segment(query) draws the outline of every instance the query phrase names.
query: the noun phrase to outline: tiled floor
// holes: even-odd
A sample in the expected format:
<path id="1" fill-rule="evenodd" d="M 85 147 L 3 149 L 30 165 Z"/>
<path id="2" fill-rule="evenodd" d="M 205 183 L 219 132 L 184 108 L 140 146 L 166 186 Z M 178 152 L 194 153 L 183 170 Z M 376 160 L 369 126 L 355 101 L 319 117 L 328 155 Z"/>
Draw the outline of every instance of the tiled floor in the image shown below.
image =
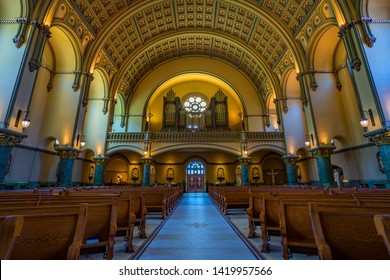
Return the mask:
<path id="1" fill-rule="evenodd" d="M 148 260 L 253 260 L 259 259 L 282 260 L 282 249 L 279 237 L 270 237 L 271 253 L 261 253 L 261 237 L 248 239 L 248 221 L 245 209 L 236 209 L 229 211 L 227 216 L 223 215 L 212 202 L 207 193 L 186 193 L 178 206 L 167 220 L 161 220 L 161 213 L 152 213 L 147 215 L 147 239 L 139 239 L 135 231 L 133 242 L 135 253 L 125 253 L 123 237 L 116 237 L 114 260 L 127 260 L 131 259 Z M 291 259 L 306 260 L 318 259 L 318 256 L 309 256 L 302 254 L 294 254 Z M 83 260 L 103 260 L 103 254 L 82 255 Z M 260 228 L 256 231 L 260 235 Z"/>

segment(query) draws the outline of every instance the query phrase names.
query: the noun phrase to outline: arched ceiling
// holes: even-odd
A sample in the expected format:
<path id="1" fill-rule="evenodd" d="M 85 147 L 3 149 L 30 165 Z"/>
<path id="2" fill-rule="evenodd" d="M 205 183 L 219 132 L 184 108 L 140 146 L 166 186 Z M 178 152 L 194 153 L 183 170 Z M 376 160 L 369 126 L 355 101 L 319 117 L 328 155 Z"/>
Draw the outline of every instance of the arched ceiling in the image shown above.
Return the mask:
<path id="1" fill-rule="evenodd" d="M 120 91 L 131 93 L 143 76 L 165 61 L 191 55 L 199 55 L 221 60 L 231 64 L 245 74 L 260 94 L 266 96 L 275 90 L 277 74 L 281 68 L 292 68 L 296 62 L 296 37 L 321 1 L 311 0 L 245 0 L 133 0 L 61 0 L 56 8 L 53 24 L 57 21 L 64 21 L 73 28 L 82 42 L 85 63 L 97 67 L 104 68 L 111 78 L 116 74 L 115 82 Z"/>

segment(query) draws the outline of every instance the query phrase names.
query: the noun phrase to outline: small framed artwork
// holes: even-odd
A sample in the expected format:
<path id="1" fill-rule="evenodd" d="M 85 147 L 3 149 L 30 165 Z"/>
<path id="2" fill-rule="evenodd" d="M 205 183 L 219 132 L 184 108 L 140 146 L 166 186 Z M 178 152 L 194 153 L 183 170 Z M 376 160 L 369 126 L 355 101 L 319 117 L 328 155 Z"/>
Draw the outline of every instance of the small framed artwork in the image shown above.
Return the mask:
<path id="1" fill-rule="evenodd" d="M 167 169 L 166 178 L 168 180 L 173 180 L 174 178 L 174 172 L 173 168 L 169 168 Z"/>
<path id="2" fill-rule="evenodd" d="M 137 180 L 139 177 L 139 170 L 138 168 L 134 168 L 133 167 L 131 176 L 132 180 Z"/>

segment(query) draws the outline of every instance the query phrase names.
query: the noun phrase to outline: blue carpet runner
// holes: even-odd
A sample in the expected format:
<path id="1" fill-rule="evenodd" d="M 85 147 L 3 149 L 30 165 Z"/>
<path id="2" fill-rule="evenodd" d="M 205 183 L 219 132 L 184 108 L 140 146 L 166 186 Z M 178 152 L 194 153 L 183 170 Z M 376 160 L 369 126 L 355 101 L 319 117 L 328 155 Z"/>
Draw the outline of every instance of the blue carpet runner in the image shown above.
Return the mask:
<path id="1" fill-rule="evenodd" d="M 212 202 L 207 193 L 186 193 L 177 207 L 156 233 L 145 247 L 135 258 L 139 260 L 254 260 L 262 258 L 256 252 L 236 230 L 231 225 L 228 221 Z"/>

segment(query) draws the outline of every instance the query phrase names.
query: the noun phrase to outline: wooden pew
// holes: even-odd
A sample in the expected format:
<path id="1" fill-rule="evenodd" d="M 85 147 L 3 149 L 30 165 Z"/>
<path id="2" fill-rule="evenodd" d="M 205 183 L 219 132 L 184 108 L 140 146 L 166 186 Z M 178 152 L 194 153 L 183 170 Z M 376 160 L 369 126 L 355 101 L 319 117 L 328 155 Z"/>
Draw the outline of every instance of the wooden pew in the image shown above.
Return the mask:
<path id="1" fill-rule="evenodd" d="M 261 225 L 260 223 L 260 219 L 261 207 L 260 207 L 263 196 L 263 192 L 250 192 L 249 195 L 249 206 L 247 210 L 248 217 L 249 231 L 248 238 L 255 238 L 256 234 L 255 229 Z M 270 195 L 269 192 L 268 195 Z"/>
<path id="2" fill-rule="evenodd" d="M 374 222 L 374 216 L 378 214 L 390 214 L 390 207 L 382 206 L 339 206 L 321 205 L 314 203 L 309 203 L 310 213 L 315 238 L 319 254 L 319 258 L 323 260 L 337 259 L 340 260 L 390 260 L 390 255 L 383 241 L 378 234 Z"/>
<path id="3" fill-rule="evenodd" d="M 12 251 L 8 259 L 23 260 L 63 260 L 67 259 L 74 260 L 79 259 L 80 252 L 86 223 L 88 206 L 86 204 L 82 204 L 73 211 L 63 212 L 59 211 L 51 212 L 44 212 L 40 207 L 23 208 L 19 208 L 24 210 L 23 218 L 24 220 L 20 235 L 16 240 Z M 0 222 L 3 222 L 9 215 L 2 215 L 6 212 L 23 212 L 8 208 L 7 210 L 1 209 L 0 216 Z"/>
<path id="4" fill-rule="evenodd" d="M 260 219 L 262 234 L 262 247 L 261 251 L 266 253 L 270 253 L 270 245 L 269 240 L 270 236 L 281 236 L 280 230 L 279 215 L 279 198 L 296 198 L 294 199 L 303 198 L 310 198 L 323 197 L 328 196 L 327 192 L 321 191 L 301 191 L 303 190 L 293 191 L 287 190 L 283 191 L 272 192 L 263 195 L 260 202 Z"/>
<path id="5" fill-rule="evenodd" d="M 97 251 L 99 252 L 103 251 L 105 259 L 112 259 L 114 252 L 115 236 L 117 227 L 116 223 L 118 207 L 116 198 L 115 200 L 96 203 L 88 203 L 88 213 L 86 220 L 85 228 L 83 233 L 81 249 L 79 254 L 86 254 Z M 75 212 L 79 207 L 85 203 L 80 204 L 79 201 L 72 202 L 69 200 L 64 204 L 54 204 L 44 206 L 34 207 L 6 208 L 0 208 L 0 216 L 13 215 L 26 215 L 32 213 L 62 213 Z"/>
<path id="6" fill-rule="evenodd" d="M 376 227 L 378 234 L 382 239 L 386 247 L 389 254 L 390 254 L 390 215 L 375 215 L 374 218 L 375 227 Z"/>
<path id="7" fill-rule="evenodd" d="M 0 228 L 0 260 L 8 260 L 10 257 L 16 240 L 20 235 L 23 226 L 24 220 L 23 216 L 6 216 Z"/>
<path id="8" fill-rule="evenodd" d="M 147 210 L 145 206 L 145 202 L 144 197 L 142 197 L 141 193 L 127 193 L 120 198 L 118 202 L 119 203 L 118 210 L 118 225 L 117 232 L 116 236 L 123 236 L 126 242 L 125 246 L 125 250 L 127 253 L 134 252 L 133 246 L 132 242 L 134 237 L 134 229 L 137 225 L 139 229 L 138 237 L 142 239 L 146 238 L 146 214 Z M 122 205 L 126 202 L 128 205 L 128 210 Z"/>
<path id="9" fill-rule="evenodd" d="M 340 198 L 329 196 L 314 197 L 304 198 L 302 197 L 298 199 L 282 197 L 278 199 L 279 207 L 279 215 L 280 231 L 282 239 L 283 259 L 290 259 L 291 254 L 296 253 L 302 253 L 310 255 L 318 255 L 317 247 L 314 236 L 310 217 L 309 202 L 315 202 L 330 205 L 358 205 L 351 195 L 349 199 L 345 198 Z"/>
<path id="10" fill-rule="evenodd" d="M 249 191 L 250 190 L 247 189 L 243 190 L 227 192 L 226 192 L 223 199 L 223 206 L 222 210 L 225 215 L 227 214 L 228 210 L 228 209 L 237 208 L 242 208 L 247 209 L 249 206 Z"/>
<path id="11" fill-rule="evenodd" d="M 155 188 L 155 190 L 143 190 L 142 193 L 143 198 L 144 196 L 145 202 L 145 206 L 148 212 L 161 212 L 161 216 L 163 220 L 164 219 L 166 218 L 168 213 L 167 203 L 167 199 L 166 190 L 162 188 L 162 189 Z"/>

